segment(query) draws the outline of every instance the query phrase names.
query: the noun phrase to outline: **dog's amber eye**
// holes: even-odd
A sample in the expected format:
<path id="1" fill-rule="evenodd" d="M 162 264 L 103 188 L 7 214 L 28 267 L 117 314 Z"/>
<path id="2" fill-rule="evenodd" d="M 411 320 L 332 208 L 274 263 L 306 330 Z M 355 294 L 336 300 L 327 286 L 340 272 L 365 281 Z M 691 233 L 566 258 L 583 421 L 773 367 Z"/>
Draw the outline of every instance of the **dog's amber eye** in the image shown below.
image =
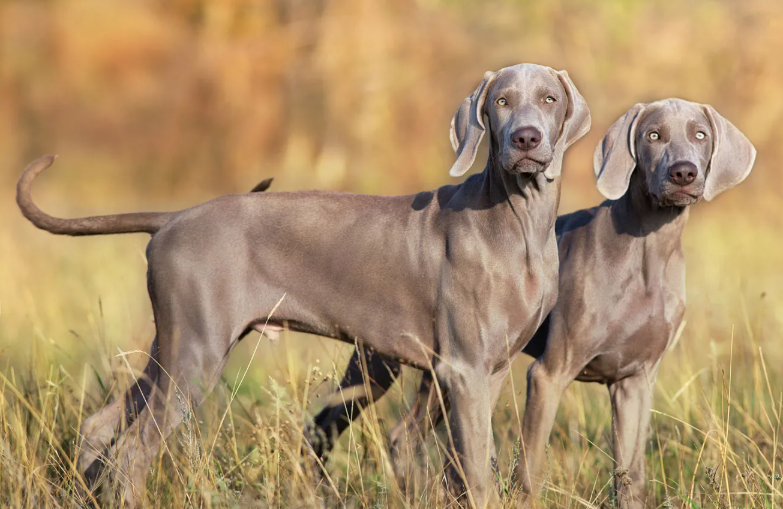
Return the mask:
<path id="1" fill-rule="evenodd" d="M 652 132 L 648 134 L 650 140 L 654 141 L 659 140 L 660 137 L 658 132 Z"/>
<path id="2" fill-rule="evenodd" d="M 547 96 L 545 100 L 546 103 L 551 104 L 555 102 L 556 100 L 555 98 L 551 96 Z"/>
<path id="3" fill-rule="evenodd" d="M 706 134 L 704 132 L 700 131 L 695 134 L 696 139 L 701 140 L 705 139 L 706 138 Z"/>
<path id="4" fill-rule="evenodd" d="M 502 98 L 499 98 L 496 102 L 497 104 L 501 106 L 505 106 L 507 103 L 506 99 Z"/>

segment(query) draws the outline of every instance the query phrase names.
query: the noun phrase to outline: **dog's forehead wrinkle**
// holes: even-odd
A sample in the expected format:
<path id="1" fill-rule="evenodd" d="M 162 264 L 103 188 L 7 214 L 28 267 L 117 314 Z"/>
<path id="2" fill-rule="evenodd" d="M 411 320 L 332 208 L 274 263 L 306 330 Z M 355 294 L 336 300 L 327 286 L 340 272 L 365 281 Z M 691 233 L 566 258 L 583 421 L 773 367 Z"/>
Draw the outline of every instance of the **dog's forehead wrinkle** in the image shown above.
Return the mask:
<path id="1" fill-rule="evenodd" d="M 656 104 L 648 109 L 639 123 L 639 133 L 643 134 L 650 129 L 657 129 L 664 132 L 670 137 L 670 141 L 678 140 L 681 138 L 687 138 L 689 128 L 689 124 L 692 120 L 690 113 L 666 103 L 667 104 Z"/>
<path id="2" fill-rule="evenodd" d="M 502 69 L 498 74 L 496 86 L 500 88 L 510 88 L 529 92 L 542 87 L 558 90 L 559 81 L 550 68 L 545 67 L 532 64 L 525 64 Z"/>
<path id="3" fill-rule="evenodd" d="M 666 122 L 667 116 L 667 109 L 664 104 L 654 103 L 652 105 L 648 106 L 642 114 L 642 116 L 639 120 L 639 126 L 642 127 L 648 128 L 654 125 L 660 125 Z"/>
<path id="4" fill-rule="evenodd" d="M 659 111 L 668 118 L 672 120 L 676 119 L 680 121 L 686 121 L 690 119 L 699 122 L 709 122 L 701 105 L 696 103 L 676 98 L 671 98 L 652 103 L 648 106 L 648 110 L 653 111 Z"/>

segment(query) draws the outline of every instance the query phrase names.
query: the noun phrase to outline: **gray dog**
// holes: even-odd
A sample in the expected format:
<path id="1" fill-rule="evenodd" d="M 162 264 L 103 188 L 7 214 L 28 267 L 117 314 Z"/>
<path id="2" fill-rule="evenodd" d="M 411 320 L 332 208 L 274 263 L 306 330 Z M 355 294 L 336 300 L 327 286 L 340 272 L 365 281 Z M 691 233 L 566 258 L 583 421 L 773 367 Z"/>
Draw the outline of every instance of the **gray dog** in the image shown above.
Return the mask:
<path id="1" fill-rule="evenodd" d="M 97 474 L 103 453 L 117 459 L 123 498 L 133 507 L 161 441 L 183 420 L 182 400 L 197 406 L 213 388 L 235 343 L 254 328 L 272 336 L 283 328 L 330 337 L 352 343 L 419 368 L 433 368 L 438 382 L 449 394 L 453 444 L 449 467 L 452 490 L 481 507 L 492 497 L 490 460 L 492 387 L 500 387 L 508 367 L 508 345 L 518 352 L 529 340 L 553 307 L 557 297 L 558 254 L 554 228 L 560 193 L 560 171 L 565 150 L 590 129 L 590 111 L 566 73 L 528 63 L 487 73 L 475 92 L 463 102 L 452 122 L 451 139 L 457 147 L 457 159 L 449 173 L 457 178 L 469 170 L 484 132 L 490 131 L 490 155 L 484 171 L 459 184 L 409 196 L 390 197 L 313 192 L 228 195 L 179 212 L 124 214 L 77 219 L 59 219 L 42 212 L 29 197 L 32 180 L 52 163 L 53 157 L 40 158 L 26 169 L 17 186 L 17 201 L 24 215 L 38 227 L 57 234 L 78 235 L 142 232 L 153 234 L 147 249 L 149 290 L 157 332 L 144 377 L 128 391 L 124 400 L 109 406 L 87 419 L 81 428 L 85 443 L 78 465 L 89 478 Z M 127 429 L 113 444 L 115 429 Z"/>
<path id="2" fill-rule="evenodd" d="M 597 207 L 558 217 L 556 226 L 561 266 L 558 303 L 524 351 L 537 358 L 528 375 L 528 393 L 523 424 L 524 459 L 518 473 L 526 493 L 537 493 L 541 482 L 541 462 L 562 393 L 574 379 L 609 385 L 613 411 L 613 450 L 617 467 L 615 487 L 620 507 L 644 506 L 644 448 L 651 406 L 651 393 L 659 363 L 679 328 L 685 307 L 685 263 L 680 240 L 688 215 L 688 206 L 704 197 L 708 200 L 743 181 L 752 169 L 756 150 L 740 131 L 709 106 L 673 99 L 647 104 L 638 104 L 612 125 L 595 153 L 594 162 L 598 189 L 610 200 Z M 407 456 L 430 424 L 441 419 L 441 408 L 433 392 L 431 376 L 425 372 L 418 400 L 405 419 L 389 435 L 395 470 L 403 486 L 411 463 Z M 317 454 L 325 456 L 339 434 L 367 403 L 368 395 L 360 391 L 354 400 L 340 401 L 334 398 L 316 418 L 308 436 Z M 399 374 L 399 365 L 368 353 L 364 360 L 374 398 L 380 397 Z M 364 383 L 358 350 L 352 357 L 341 385 L 344 393 L 354 394 L 344 388 Z"/>

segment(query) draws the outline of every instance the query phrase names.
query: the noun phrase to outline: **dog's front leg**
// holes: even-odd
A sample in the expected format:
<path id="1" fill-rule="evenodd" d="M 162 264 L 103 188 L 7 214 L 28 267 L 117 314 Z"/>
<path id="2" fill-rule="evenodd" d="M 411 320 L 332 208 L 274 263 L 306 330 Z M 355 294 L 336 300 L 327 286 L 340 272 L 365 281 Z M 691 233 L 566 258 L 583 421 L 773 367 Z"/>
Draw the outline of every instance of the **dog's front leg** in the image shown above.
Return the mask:
<path id="1" fill-rule="evenodd" d="M 558 355 L 550 355 L 549 349 L 546 354 L 531 364 L 528 373 L 527 397 L 522 425 L 522 435 L 520 460 L 517 466 L 517 478 L 521 481 L 522 493 L 517 507 L 531 507 L 544 481 L 543 468 L 545 464 L 545 448 L 553 428 L 561 396 L 577 373 L 565 363 L 560 360 Z"/>
<path id="2" fill-rule="evenodd" d="M 492 373 L 479 366 L 458 362 L 444 362 L 435 369 L 438 380 L 448 393 L 451 410 L 449 431 L 452 448 L 448 471 L 449 490 L 461 505 L 480 508 L 499 506 L 499 500 L 491 482 L 491 457 L 493 452 L 491 423 L 492 403 L 491 385 L 487 383 Z"/>
<path id="3" fill-rule="evenodd" d="M 616 468 L 614 474 L 615 490 L 618 506 L 623 509 L 640 509 L 645 507 L 646 482 L 645 473 L 645 449 L 650 419 L 652 399 L 651 390 L 656 378 L 654 373 L 649 377 L 643 372 L 609 385 L 612 405 L 612 426 L 613 452 Z"/>

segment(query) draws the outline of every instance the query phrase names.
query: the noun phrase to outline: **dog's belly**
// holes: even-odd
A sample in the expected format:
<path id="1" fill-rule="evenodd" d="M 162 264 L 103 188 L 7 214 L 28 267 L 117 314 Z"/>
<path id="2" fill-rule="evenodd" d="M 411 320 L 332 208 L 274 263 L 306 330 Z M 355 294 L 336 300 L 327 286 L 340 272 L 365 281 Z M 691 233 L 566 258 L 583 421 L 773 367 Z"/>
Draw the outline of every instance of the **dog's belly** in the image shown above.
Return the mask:
<path id="1" fill-rule="evenodd" d="M 262 328 L 264 322 L 260 318 L 270 314 L 271 334 L 283 328 L 333 338 L 352 344 L 357 343 L 362 347 L 403 363 L 426 368 L 435 348 L 434 319 L 430 303 L 418 293 L 419 288 L 400 283 L 384 286 L 385 290 L 375 291 L 371 285 L 367 290 L 357 287 L 353 290 L 327 285 L 318 287 L 282 282 L 267 287 L 258 294 L 282 295 L 282 299 L 276 310 L 267 309 L 271 301 L 265 298 L 259 299 L 265 303 L 252 314 L 255 320 Z M 312 280 L 320 279 L 314 273 Z"/>

